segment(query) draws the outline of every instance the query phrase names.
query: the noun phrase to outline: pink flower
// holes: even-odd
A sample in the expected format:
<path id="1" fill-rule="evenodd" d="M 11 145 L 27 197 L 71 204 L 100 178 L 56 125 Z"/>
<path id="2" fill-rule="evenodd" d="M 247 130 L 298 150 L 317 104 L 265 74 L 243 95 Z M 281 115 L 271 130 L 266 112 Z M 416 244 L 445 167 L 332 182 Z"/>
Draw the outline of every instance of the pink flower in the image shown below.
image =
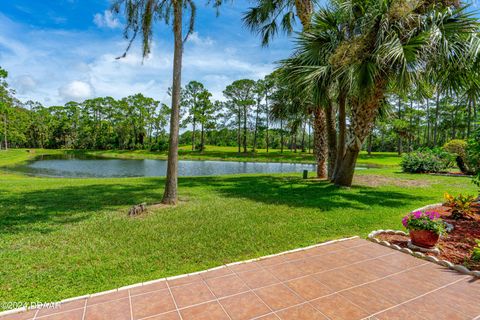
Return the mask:
<path id="1" fill-rule="evenodd" d="M 408 215 L 404 217 L 403 216 L 402 223 L 405 228 L 406 228 L 408 224 L 409 215 L 408 217 Z"/>
<path id="2" fill-rule="evenodd" d="M 413 215 L 415 219 L 417 219 L 421 217 L 422 216 L 422 212 L 420 211 L 415 211 L 417 212 L 413 212 Z"/>

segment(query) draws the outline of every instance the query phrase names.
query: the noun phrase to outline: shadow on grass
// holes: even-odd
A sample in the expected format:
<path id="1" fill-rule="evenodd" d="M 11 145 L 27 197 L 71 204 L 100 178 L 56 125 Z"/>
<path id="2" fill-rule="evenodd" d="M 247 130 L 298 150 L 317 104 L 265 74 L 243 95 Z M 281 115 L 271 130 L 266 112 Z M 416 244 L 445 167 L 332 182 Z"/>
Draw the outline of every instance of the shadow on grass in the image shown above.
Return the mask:
<path id="1" fill-rule="evenodd" d="M 9 234 L 24 232 L 33 232 L 48 233 L 54 231 L 67 224 L 74 224 L 93 217 L 103 211 L 110 211 L 144 202 L 151 203 L 161 201 L 164 180 L 153 178 L 139 181 L 121 181 L 115 184 L 103 183 L 72 185 L 56 187 L 47 186 L 25 192 L 12 192 L 0 189 L 0 233 Z M 267 204 L 288 206 L 298 208 L 313 208 L 325 211 L 341 208 L 347 208 L 363 210 L 374 204 L 390 208 L 401 207 L 413 200 L 422 200 L 421 196 L 416 195 L 406 190 L 404 193 L 367 187 L 355 187 L 351 189 L 340 189 L 326 182 L 307 181 L 297 178 L 281 176 L 242 176 L 224 177 L 206 177 L 180 178 L 180 195 L 188 193 L 192 197 L 212 194 L 221 198 L 230 203 L 232 207 L 239 204 L 234 199 L 246 199 Z"/>
<path id="2" fill-rule="evenodd" d="M 356 186 L 349 189 L 338 188 L 326 181 L 311 181 L 293 177 L 264 176 L 250 177 L 237 177 L 226 177 L 228 178 L 204 177 L 189 179 L 181 179 L 181 187 L 199 187 L 208 186 L 215 192 L 226 198 L 247 199 L 268 204 L 285 205 L 295 207 L 316 208 L 325 211 L 342 208 L 364 209 L 369 206 L 376 204 L 387 207 L 400 207 L 413 200 L 420 200 L 426 198 L 406 191 L 405 193 L 362 186 Z"/>
<path id="3" fill-rule="evenodd" d="M 156 202 L 161 199 L 164 181 L 163 179 L 148 179 L 150 180 L 134 183 L 102 184 L 84 184 L 77 186 L 67 186 L 47 188 L 42 187 L 32 191 L 13 193 L 6 190 L 0 190 L 0 234 L 15 233 L 24 231 L 46 233 L 53 231 L 66 224 L 74 224 L 90 218 L 101 211 L 117 210 L 123 206 L 128 206 L 144 202 Z M 33 179 L 32 184 L 37 182 Z"/>

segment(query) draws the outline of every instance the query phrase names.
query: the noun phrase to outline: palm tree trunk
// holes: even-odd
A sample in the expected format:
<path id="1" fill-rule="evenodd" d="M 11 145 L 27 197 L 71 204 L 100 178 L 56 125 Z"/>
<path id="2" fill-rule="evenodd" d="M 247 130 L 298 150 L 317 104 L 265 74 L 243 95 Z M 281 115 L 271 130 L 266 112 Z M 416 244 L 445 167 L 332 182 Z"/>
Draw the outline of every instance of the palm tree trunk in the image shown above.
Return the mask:
<path id="1" fill-rule="evenodd" d="M 434 141 L 434 146 L 437 146 L 438 135 L 437 131 L 438 127 L 438 118 L 439 114 L 440 96 L 438 89 L 437 91 L 436 102 L 435 115 L 434 132 L 433 143 Z"/>
<path id="2" fill-rule="evenodd" d="M 183 47 L 182 30 L 183 1 L 176 0 L 173 5 L 174 7 L 174 20 L 173 24 L 174 34 L 174 51 L 173 72 L 172 95 L 172 106 L 170 122 L 170 126 L 169 149 L 167 165 L 166 183 L 162 203 L 173 205 L 177 204 L 178 200 L 178 157 L 179 123 L 181 84 L 182 62 Z"/>
<path id="3" fill-rule="evenodd" d="M 317 165 L 317 177 L 322 179 L 327 178 L 327 167 L 328 147 L 326 129 L 326 114 L 324 108 L 320 107 L 316 107 L 314 113 L 314 154 L 316 159 Z"/>
<path id="4" fill-rule="evenodd" d="M 254 133 L 253 150 L 254 154 L 256 151 L 257 140 L 258 130 L 258 126 L 259 114 L 260 104 L 258 104 L 256 112 L 255 125 Z"/>
<path id="5" fill-rule="evenodd" d="M 371 132 L 377 115 L 380 102 L 384 95 L 385 85 L 385 81 L 379 80 L 376 85 L 374 91 L 371 96 L 366 102 L 360 103 L 356 101 L 351 105 L 352 113 L 349 130 L 349 137 L 345 154 L 342 160 L 342 166 L 339 168 L 334 181 L 335 185 L 349 187 L 352 185 L 356 162 L 360 151 L 365 140 Z"/>
<path id="6" fill-rule="evenodd" d="M 426 144 L 428 146 L 430 146 L 430 111 L 429 100 L 428 97 L 426 101 L 427 111 L 427 121 Z"/>
<path id="7" fill-rule="evenodd" d="M 471 134 L 471 120 L 472 106 L 471 99 L 469 99 L 468 102 L 467 120 L 467 139 L 469 139 Z"/>
<path id="8" fill-rule="evenodd" d="M 268 98 L 268 94 L 266 94 L 265 97 L 266 122 L 266 151 L 268 154 L 269 150 L 269 111 Z"/>
<path id="9" fill-rule="evenodd" d="M 284 140 L 283 123 L 283 119 L 280 119 L 280 129 L 281 141 L 280 140 L 281 147 L 281 153 L 283 153 L 284 149 Z"/>
<path id="10" fill-rule="evenodd" d="M 336 120 L 336 108 L 330 102 L 326 111 L 326 123 L 328 143 L 328 177 L 330 180 L 333 178 L 336 160 L 337 154 L 337 143 Z"/>
<path id="11" fill-rule="evenodd" d="M 333 176 L 332 175 L 332 180 L 334 180 L 339 170 L 342 166 L 342 162 L 345 154 L 346 148 L 346 135 L 347 131 L 346 116 L 346 94 L 339 94 L 339 111 L 338 115 L 339 129 L 336 158 Z"/>
<path id="12" fill-rule="evenodd" d="M 305 143 L 305 134 L 306 130 L 307 118 L 308 117 L 306 114 L 305 119 L 306 117 L 304 124 L 303 122 L 302 133 L 302 141 L 301 139 L 302 151 L 303 153 L 306 152 Z"/>

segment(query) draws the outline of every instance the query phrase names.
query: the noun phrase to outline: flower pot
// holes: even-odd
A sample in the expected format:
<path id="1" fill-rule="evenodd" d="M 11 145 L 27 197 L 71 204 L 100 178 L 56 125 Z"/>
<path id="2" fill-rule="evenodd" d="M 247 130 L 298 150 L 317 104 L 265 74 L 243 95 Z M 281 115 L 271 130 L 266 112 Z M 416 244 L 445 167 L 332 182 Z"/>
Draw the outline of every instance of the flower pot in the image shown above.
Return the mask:
<path id="1" fill-rule="evenodd" d="M 427 230 L 410 230 L 409 232 L 411 240 L 414 245 L 426 248 L 431 248 L 435 246 L 439 239 L 439 235 L 434 232 Z"/>

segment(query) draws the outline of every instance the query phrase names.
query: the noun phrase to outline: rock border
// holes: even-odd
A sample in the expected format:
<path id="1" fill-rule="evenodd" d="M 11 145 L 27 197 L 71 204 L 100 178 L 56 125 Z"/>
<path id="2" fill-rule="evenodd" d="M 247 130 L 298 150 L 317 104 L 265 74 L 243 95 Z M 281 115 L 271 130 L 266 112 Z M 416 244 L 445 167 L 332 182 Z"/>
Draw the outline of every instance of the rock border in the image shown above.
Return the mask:
<path id="1" fill-rule="evenodd" d="M 419 258 L 429 261 L 448 268 L 454 270 L 463 274 L 470 275 L 475 277 L 480 278 L 480 271 L 476 271 L 470 270 L 463 265 L 455 264 L 449 261 L 445 260 L 441 260 L 435 257 L 427 255 L 419 251 L 415 251 L 408 248 L 403 248 L 399 246 L 384 240 L 380 240 L 375 237 L 380 234 L 400 235 L 409 236 L 406 232 L 398 230 L 387 229 L 387 230 L 380 229 L 373 231 L 368 235 L 367 239 L 373 242 L 413 256 Z M 414 210 L 411 212 L 418 211 L 429 210 L 429 209 L 442 205 L 442 203 L 428 205 Z"/>
<path id="2" fill-rule="evenodd" d="M 241 264 L 258 261 L 265 259 L 287 254 L 301 251 L 336 243 L 361 238 L 357 236 L 352 236 L 354 237 L 341 238 L 320 243 L 305 247 L 298 248 L 275 254 L 260 257 L 242 261 L 234 262 L 220 266 L 196 272 L 174 276 L 139 283 L 101 292 L 74 297 L 62 300 L 58 302 L 52 302 L 52 304 L 62 304 L 78 300 L 85 299 L 115 292 L 157 283 L 160 282 L 182 278 L 196 275 Z M 0 311 L 0 317 L 23 312 L 36 309 L 32 308 L 23 307 L 9 310 Z"/>

